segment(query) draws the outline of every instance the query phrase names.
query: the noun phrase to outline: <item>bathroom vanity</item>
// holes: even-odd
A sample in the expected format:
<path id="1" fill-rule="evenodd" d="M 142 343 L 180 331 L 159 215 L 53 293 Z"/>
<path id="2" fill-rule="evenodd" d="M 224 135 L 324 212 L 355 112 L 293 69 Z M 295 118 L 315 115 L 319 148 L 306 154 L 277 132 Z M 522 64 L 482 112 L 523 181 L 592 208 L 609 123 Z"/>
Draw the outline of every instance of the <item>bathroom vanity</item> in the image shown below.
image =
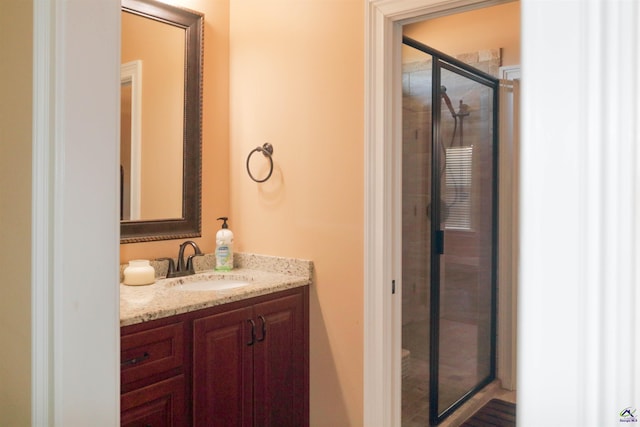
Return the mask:
<path id="1" fill-rule="evenodd" d="M 308 426 L 309 340 L 309 287 L 311 283 L 312 263 L 307 261 L 239 254 L 236 261 L 241 267 L 224 274 L 211 271 L 177 279 L 163 279 L 150 286 L 121 286 L 121 425 L 126 426 L 297 426 Z M 248 282 L 245 286 L 218 291 L 194 291 L 185 286 L 204 277 L 208 280 L 240 280 Z"/>

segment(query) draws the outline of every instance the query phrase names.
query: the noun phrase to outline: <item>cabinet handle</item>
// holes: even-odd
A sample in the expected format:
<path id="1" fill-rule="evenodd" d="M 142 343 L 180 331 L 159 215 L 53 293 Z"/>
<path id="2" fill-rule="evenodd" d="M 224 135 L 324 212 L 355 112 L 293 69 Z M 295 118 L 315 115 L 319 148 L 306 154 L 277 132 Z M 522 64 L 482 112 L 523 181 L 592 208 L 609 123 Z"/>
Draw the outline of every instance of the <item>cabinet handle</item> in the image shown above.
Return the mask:
<path id="1" fill-rule="evenodd" d="M 259 342 L 261 342 L 265 340 L 266 336 L 266 319 L 261 315 L 259 316 L 258 316 L 262 323 L 262 336 L 256 340 Z"/>
<path id="2" fill-rule="evenodd" d="M 247 346 L 252 346 L 255 342 L 255 322 L 251 319 L 246 320 L 251 324 L 251 339 L 247 344 Z"/>
<path id="3" fill-rule="evenodd" d="M 121 367 L 129 366 L 130 365 L 135 365 L 149 358 L 150 356 L 149 352 L 145 352 L 142 356 L 130 359 L 123 362 L 121 362 Z"/>

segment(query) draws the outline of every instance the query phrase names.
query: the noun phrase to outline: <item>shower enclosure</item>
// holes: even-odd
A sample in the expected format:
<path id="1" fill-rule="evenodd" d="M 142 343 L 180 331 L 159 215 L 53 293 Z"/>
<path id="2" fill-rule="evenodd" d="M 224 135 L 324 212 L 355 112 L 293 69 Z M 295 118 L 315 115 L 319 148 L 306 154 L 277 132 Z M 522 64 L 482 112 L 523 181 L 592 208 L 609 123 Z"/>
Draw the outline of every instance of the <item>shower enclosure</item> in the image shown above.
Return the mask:
<path id="1" fill-rule="evenodd" d="M 438 424 L 475 393 L 495 378 L 496 320 L 497 138 L 497 79 L 458 60 L 405 37 L 403 51 L 412 59 L 403 61 L 403 178 L 402 229 L 402 426 L 408 427 Z"/>

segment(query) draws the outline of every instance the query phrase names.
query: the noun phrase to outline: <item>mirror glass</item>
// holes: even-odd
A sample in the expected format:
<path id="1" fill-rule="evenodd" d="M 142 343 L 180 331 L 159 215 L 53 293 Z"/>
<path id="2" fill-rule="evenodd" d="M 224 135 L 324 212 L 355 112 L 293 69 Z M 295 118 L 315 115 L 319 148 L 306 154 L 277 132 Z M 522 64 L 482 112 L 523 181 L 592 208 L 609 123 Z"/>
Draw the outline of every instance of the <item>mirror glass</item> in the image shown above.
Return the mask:
<path id="1" fill-rule="evenodd" d="M 180 28 L 127 12 L 122 12 L 122 42 L 121 98 L 124 107 L 121 111 L 122 132 L 121 139 L 121 164 L 123 168 L 123 220 L 145 220 L 182 218 L 182 157 L 184 86 L 184 49 L 185 31 Z M 136 115 L 132 116 L 132 95 L 136 93 Z M 132 136 L 132 129 L 136 129 L 136 136 Z M 136 73 L 135 79 L 130 75 Z"/>
<path id="2" fill-rule="evenodd" d="M 122 243 L 193 237 L 200 236 L 201 110 L 202 14 L 151 0 L 122 0 L 121 128 L 120 205 Z"/>

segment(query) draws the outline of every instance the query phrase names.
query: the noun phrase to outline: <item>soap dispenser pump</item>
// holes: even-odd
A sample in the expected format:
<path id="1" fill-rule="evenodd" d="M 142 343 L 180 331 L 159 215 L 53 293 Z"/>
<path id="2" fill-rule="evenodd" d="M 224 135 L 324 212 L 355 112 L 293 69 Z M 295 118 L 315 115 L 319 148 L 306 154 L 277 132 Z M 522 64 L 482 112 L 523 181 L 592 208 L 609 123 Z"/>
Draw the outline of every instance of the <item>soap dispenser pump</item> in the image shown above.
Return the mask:
<path id="1" fill-rule="evenodd" d="M 221 228 L 216 234 L 216 247 L 215 251 L 216 263 L 215 270 L 220 271 L 229 271 L 233 269 L 233 235 L 232 231 L 228 229 L 227 217 L 221 217 L 216 219 L 224 221 Z"/>

